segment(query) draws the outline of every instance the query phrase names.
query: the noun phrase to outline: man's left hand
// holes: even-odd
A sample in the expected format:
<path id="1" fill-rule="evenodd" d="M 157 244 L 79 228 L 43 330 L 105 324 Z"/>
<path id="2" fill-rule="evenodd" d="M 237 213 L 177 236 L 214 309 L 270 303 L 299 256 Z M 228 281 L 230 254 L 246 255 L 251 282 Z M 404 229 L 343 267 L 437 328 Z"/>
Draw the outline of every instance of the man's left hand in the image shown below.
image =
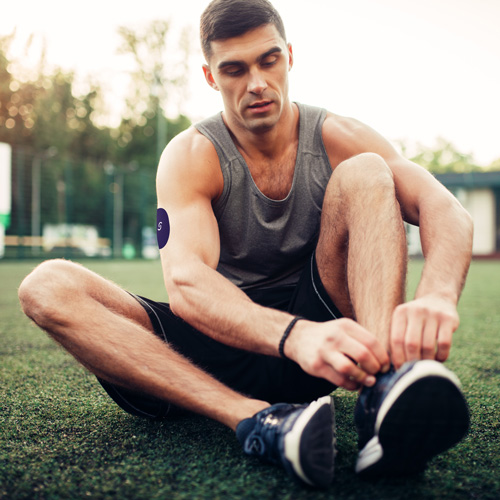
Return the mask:
<path id="1" fill-rule="evenodd" d="M 459 324 L 459 319 L 455 303 L 440 296 L 430 294 L 400 305 L 394 311 L 392 318 L 389 344 L 392 362 L 397 370 L 405 361 L 424 359 L 434 359 L 443 362 L 448 358 L 451 346 L 452 336 Z"/>

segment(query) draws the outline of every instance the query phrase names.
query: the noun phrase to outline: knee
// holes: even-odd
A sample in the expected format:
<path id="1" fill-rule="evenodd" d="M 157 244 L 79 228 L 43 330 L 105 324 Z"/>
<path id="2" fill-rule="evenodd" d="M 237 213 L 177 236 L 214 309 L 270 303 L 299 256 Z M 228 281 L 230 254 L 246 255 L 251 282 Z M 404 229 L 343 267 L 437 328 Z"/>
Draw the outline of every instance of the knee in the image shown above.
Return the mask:
<path id="1" fill-rule="evenodd" d="M 23 312 L 39 325 L 43 327 L 52 321 L 57 321 L 58 314 L 67 299 L 78 285 L 74 278 L 78 265 L 67 261 L 57 259 L 44 262 L 34 269 L 21 283 L 18 290 L 18 295 Z"/>
<path id="2" fill-rule="evenodd" d="M 393 173 L 383 158 L 377 154 L 373 153 L 363 153 L 346 160 L 336 167 L 332 176 L 332 180 L 343 193 L 343 195 L 354 192 L 361 192 L 374 194 L 379 191 L 387 192 L 388 189 L 394 192 L 395 187 Z"/>

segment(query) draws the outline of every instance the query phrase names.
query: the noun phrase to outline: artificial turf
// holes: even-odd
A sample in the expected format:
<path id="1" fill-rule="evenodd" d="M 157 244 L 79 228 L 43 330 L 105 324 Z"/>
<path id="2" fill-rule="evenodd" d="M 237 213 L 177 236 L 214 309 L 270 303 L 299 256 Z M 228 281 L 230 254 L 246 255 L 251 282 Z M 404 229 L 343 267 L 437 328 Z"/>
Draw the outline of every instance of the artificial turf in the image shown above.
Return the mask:
<path id="1" fill-rule="evenodd" d="M 6 261 L 0 264 L 0 499 L 77 499 L 81 498 L 160 499 L 476 499 L 499 499 L 500 492 L 500 262 L 474 262 L 460 303 L 461 325 L 454 337 L 454 345 L 447 366 L 456 372 L 461 380 L 471 410 L 471 428 L 468 436 L 454 448 L 433 460 L 425 473 L 411 478 L 362 481 L 352 471 L 357 451 L 355 429 L 351 418 L 356 396 L 343 390 L 336 391 L 338 449 L 335 483 L 325 492 L 302 487 L 291 481 L 283 470 L 244 456 L 232 432 L 220 424 L 198 416 L 179 417 L 175 420 L 148 421 L 126 414 L 109 399 L 95 379 L 24 317 L 18 304 L 16 288 L 35 263 Z M 84 264 L 134 292 L 159 300 L 166 299 L 158 262 L 89 261 Z M 421 266 L 419 261 L 410 264 L 409 289 L 414 288 Z"/>

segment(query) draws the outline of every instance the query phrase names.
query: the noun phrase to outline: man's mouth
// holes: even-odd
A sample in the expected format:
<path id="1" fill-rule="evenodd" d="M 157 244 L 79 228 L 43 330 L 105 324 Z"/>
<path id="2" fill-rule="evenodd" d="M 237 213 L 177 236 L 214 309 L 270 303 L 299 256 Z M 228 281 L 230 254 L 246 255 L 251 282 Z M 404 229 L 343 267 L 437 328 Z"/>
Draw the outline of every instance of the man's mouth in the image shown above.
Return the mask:
<path id="1" fill-rule="evenodd" d="M 249 108 L 254 109 L 256 109 L 264 107 L 270 104 L 271 104 L 272 101 L 260 101 L 255 103 L 254 103 L 251 105 L 249 105 Z"/>

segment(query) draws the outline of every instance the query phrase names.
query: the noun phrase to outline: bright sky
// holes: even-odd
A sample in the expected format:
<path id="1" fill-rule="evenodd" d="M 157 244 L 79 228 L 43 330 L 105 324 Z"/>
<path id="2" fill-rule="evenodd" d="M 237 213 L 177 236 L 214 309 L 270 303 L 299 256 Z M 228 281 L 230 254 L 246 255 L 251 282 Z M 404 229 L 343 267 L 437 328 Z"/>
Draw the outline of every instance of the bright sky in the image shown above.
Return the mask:
<path id="1" fill-rule="evenodd" d="M 291 75 L 291 98 L 301 102 L 322 106 L 336 113 L 355 117 L 370 125 L 392 141 L 403 140 L 409 145 L 419 143 L 432 147 L 439 136 L 451 141 L 460 152 L 471 153 L 480 164 L 487 164 L 500 157 L 500 0 L 273 0 L 284 20 L 288 37 L 294 48 L 295 62 Z M 16 30 L 18 43 L 13 47 L 14 55 L 21 56 L 26 41 L 31 33 L 36 34 L 31 54 L 36 53 L 36 44 L 46 38 L 48 61 L 67 70 L 74 70 L 78 78 L 85 80 L 89 74 L 105 88 L 109 106 L 118 116 L 126 86 L 127 60 L 116 52 L 119 42 L 117 26 L 138 27 L 154 19 L 171 19 L 175 28 L 192 26 L 193 44 L 198 47 L 198 19 L 209 0 L 143 0 L 136 2 L 117 0 L 88 0 L 81 2 L 62 0 L 10 0 L 0 16 L 0 36 Z M 189 98 L 179 108 L 194 120 L 221 110 L 220 96 L 205 84 L 201 70 L 202 56 L 198 50 L 190 60 Z M 28 64 L 34 64 L 29 53 L 22 58 Z"/>

